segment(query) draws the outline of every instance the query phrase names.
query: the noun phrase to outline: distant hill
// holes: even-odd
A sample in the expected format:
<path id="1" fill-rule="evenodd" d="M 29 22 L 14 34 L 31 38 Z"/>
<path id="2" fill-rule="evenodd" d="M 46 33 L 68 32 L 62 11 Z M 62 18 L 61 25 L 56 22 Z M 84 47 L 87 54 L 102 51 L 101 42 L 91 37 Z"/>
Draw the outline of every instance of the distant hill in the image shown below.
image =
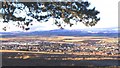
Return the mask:
<path id="1" fill-rule="evenodd" d="M 61 29 L 46 31 L 41 31 L 27 32 L 0 32 L 0 33 L 2 36 L 3 37 L 10 37 L 25 36 L 101 36 L 114 37 L 118 37 L 118 30 L 114 29 L 116 28 L 112 29 L 114 28 L 108 29 L 109 28 L 105 28 L 101 29 L 89 29 L 81 30 L 83 29 L 79 30 L 61 30 Z"/>

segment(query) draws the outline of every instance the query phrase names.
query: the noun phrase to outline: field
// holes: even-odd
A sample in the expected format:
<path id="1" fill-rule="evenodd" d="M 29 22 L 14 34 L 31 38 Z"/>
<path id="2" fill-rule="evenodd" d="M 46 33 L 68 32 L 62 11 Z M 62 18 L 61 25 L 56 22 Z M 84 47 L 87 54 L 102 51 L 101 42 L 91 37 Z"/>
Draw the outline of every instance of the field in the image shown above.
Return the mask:
<path id="1" fill-rule="evenodd" d="M 88 36 L 83 37 L 67 36 L 52 36 L 48 37 L 44 36 L 43 37 L 39 36 L 26 36 L 22 37 L 18 37 L 6 38 L 1 38 L 0 40 L 2 45 L 1 48 L 0 52 L 2 53 L 3 65 L 4 66 L 41 66 L 47 65 L 48 66 L 120 66 L 119 62 L 120 60 L 120 55 L 119 51 L 118 38 L 104 37 L 91 37 L 93 36 L 86 37 Z M 29 48 L 26 50 L 27 47 L 31 47 L 34 49 L 29 50 Z M 21 49 L 18 48 L 21 47 Z M 18 43 L 20 44 L 17 44 Z"/>

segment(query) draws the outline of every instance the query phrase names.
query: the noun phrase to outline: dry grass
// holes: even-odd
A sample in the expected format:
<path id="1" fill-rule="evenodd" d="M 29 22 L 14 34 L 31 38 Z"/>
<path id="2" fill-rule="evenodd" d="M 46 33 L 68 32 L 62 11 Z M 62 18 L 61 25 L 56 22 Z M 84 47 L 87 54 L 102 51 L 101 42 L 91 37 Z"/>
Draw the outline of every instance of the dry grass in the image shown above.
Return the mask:
<path id="1" fill-rule="evenodd" d="M 11 40 L 16 41 L 14 40 L 19 41 L 32 40 L 39 40 L 52 41 L 61 41 L 61 40 L 65 42 L 77 42 L 85 40 L 99 40 L 107 42 L 114 42 L 118 41 L 118 38 L 114 38 L 102 37 L 86 37 L 88 36 L 84 37 L 80 37 L 68 36 L 58 36 L 48 37 L 34 36 L 27 36 L 23 37 L 19 37 L 7 38 L 0 38 L 0 40 L 9 40 L 13 41 Z M 71 40 L 66 40 L 66 39 L 70 39 Z"/>

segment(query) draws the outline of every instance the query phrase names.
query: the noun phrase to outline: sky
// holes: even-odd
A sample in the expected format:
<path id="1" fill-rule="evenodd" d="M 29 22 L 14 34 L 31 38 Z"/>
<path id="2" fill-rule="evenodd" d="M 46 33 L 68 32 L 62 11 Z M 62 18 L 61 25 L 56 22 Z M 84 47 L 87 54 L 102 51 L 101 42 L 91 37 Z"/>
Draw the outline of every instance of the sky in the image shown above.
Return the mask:
<path id="1" fill-rule="evenodd" d="M 100 12 L 99 17 L 100 15 L 101 19 L 95 27 L 117 27 L 118 25 L 118 4 L 119 0 L 87 0 L 91 2 L 91 5 L 95 6 L 97 10 L 98 9 Z"/>
<path id="2" fill-rule="evenodd" d="M 83 27 L 83 29 L 88 28 L 92 29 L 95 28 L 105 28 L 118 27 L 118 4 L 119 0 L 85 0 L 83 1 L 87 1 L 91 3 L 91 6 L 89 7 L 96 7 L 96 10 L 100 11 L 100 14 L 97 16 L 100 17 L 100 20 L 95 26 L 91 27 L 87 27 L 83 24 L 82 23 L 78 24 L 81 25 L 74 28 L 78 29 L 82 29 Z"/>
<path id="3" fill-rule="evenodd" d="M 86 26 L 82 23 L 78 23 L 78 24 L 71 27 L 67 26 L 66 25 L 65 29 L 72 30 L 87 29 L 102 28 L 107 28 L 118 27 L 118 4 L 119 0 L 89 0 L 87 1 L 91 3 L 91 7 L 90 5 L 91 8 L 96 7 L 96 10 L 100 11 L 100 14 L 97 16 L 101 18 L 101 19 L 96 25 L 92 27 L 88 27 Z M 29 27 L 32 28 L 28 31 L 35 31 L 46 30 L 50 30 L 59 29 L 57 26 L 50 22 L 53 22 L 53 19 L 48 20 L 50 21 L 44 23 L 40 23 L 36 22 L 36 24 L 34 24 L 31 26 Z M 23 31 L 23 30 L 19 28 L 14 26 L 14 25 L 8 23 L 8 24 L 6 23 L 4 24 L 0 22 L 0 32 L 4 32 L 2 29 L 2 27 L 7 26 L 9 27 L 6 27 L 10 29 L 6 30 L 9 32 L 14 31 Z M 86 1 L 88 0 L 83 0 Z M 74 22 L 73 20 L 72 22 Z"/>

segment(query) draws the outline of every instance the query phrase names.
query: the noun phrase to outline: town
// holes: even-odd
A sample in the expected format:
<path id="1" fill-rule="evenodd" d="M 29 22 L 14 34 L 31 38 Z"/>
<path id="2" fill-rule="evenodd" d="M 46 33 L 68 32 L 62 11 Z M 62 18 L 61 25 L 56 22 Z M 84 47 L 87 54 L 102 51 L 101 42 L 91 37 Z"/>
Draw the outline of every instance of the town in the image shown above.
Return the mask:
<path id="1" fill-rule="evenodd" d="M 120 47 L 119 43 L 118 38 L 104 37 L 81 37 L 63 36 L 52 36 L 48 37 L 40 36 L 26 36 L 24 37 L 19 37 L 5 38 L 1 38 L 0 41 L 0 51 L 2 54 L 2 62 L 4 66 L 9 65 L 16 66 L 14 65 L 23 66 L 34 66 L 38 65 L 56 66 L 58 65 L 65 66 L 102 66 L 110 65 L 119 66 L 118 60 L 119 62 L 120 58 L 120 51 L 119 47 Z"/>
<path id="2" fill-rule="evenodd" d="M 2 42 L 0 48 L 0 50 L 9 50 L 24 51 L 39 52 L 45 52 L 54 53 L 69 54 L 87 55 L 120 55 L 120 53 L 119 44 L 117 40 L 114 40 L 114 39 L 108 42 L 107 41 L 99 40 L 97 38 L 85 40 L 80 41 L 78 40 L 74 41 L 73 39 L 66 38 L 61 40 L 56 41 L 52 40 L 54 41 L 44 40 L 32 40 L 28 39 L 23 41 L 19 40 L 5 41 L 0 41 Z"/>

